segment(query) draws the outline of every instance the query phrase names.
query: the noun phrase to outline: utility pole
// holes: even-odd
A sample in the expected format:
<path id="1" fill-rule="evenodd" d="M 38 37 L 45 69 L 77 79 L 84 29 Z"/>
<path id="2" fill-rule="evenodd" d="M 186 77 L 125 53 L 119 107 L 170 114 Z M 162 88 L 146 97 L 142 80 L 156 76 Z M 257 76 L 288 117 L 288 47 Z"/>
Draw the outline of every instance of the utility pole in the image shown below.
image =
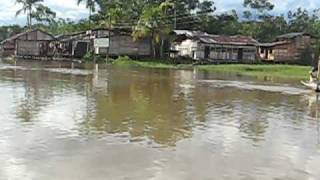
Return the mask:
<path id="1" fill-rule="evenodd" d="M 109 14 L 109 18 L 108 22 L 109 20 L 108 25 L 108 39 L 109 39 L 107 51 L 106 58 L 107 62 L 109 59 L 109 57 L 111 45 L 111 14 Z"/>

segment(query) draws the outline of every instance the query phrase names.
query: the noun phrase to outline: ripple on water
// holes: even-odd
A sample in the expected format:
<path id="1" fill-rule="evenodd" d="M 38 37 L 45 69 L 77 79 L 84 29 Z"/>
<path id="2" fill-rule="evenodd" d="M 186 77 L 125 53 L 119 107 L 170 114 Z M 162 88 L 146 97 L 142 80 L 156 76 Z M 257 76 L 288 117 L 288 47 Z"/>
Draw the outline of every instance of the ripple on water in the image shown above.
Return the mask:
<path id="1" fill-rule="evenodd" d="M 201 83 L 208 84 L 211 86 L 209 87 L 221 88 L 228 87 L 240 89 L 249 90 L 257 90 L 269 92 L 282 93 L 284 94 L 295 95 L 307 94 L 311 92 L 312 91 L 308 90 L 302 88 L 289 86 L 279 85 L 271 85 L 273 84 L 266 85 L 258 84 L 253 82 L 235 81 L 214 80 L 213 80 L 200 80 L 197 82 Z"/>
<path id="2" fill-rule="evenodd" d="M 0 180 L 5 173 L 5 179 L 23 179 L 24 175 L 32 175 L 31 179 L 54 179 L 59 176 L 72 180 L 93 179 L 131 179 L 136 180 L 153 179 L 157 180 L 168 179 L 227 179 L 319 179 L 320 175 L 318 170 L 320 160 L 319 135 L 315 119 L 317 112 L 317 99 L 298 86 L 257 82 L 235 81 L 196 81 L 186 73 L 171 73 L 175 70 L 145 70 L 107 69 L 108 73 L 100 71 L 92 77 L 88 71 L 79 69 L 31 68 L 5 67 L 4 69 L 17 68 L 17 73 L 0 69 L 0 102 L 1 106 L 0 151 L 0 161 L 3 168 L 0 168 Z"/>

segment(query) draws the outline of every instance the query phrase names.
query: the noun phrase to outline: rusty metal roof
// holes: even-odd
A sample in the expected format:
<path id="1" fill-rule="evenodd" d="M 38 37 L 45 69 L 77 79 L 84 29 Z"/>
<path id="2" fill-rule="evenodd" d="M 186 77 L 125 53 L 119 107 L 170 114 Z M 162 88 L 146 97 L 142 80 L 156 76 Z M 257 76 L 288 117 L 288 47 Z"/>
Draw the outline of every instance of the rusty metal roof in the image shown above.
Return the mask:
<path id="1" fill-rule="evenodd" d="M 255 45 L 259 42 L 257 41 L 251 37 L 245 36 L 235 35 L 237 36 L 232 36 L 214 35 L 210 35 L 208 36 L 211 41 L 211 42 L 215 41 L 215 43 L 219 44 L 236 45 Z"/>
<path id="2" fill-rule="evenodd" d="M 278 42 L 266 43 L 259 43 L 258 46 L 263 47 L 273 47 L 279 45 L 287 44 L 290 42 L 286 41 L 276 41 Z"/>

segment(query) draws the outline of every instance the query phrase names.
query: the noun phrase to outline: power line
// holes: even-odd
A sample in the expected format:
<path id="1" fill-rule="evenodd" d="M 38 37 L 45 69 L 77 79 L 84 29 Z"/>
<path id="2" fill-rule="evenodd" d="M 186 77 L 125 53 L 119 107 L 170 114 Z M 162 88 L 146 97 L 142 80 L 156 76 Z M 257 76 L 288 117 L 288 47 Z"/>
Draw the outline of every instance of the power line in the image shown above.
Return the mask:
<path id="1" fill-rule="evenodd" d="M 191 15 L 185 16 L 181 16 L 177 18 L 175 18 L 175 23 L 178 23 L 179 20 L 182 20 L 192 18 L 197 18 L 197 16 L 204 14 L 206 13 L 204 12 L 201 14 L 196 14 L 195 16 Z M 124 26 L 129 25 L 137 25 L 139 24 L 135 21 L 131 21 L 133 22 L 128 22 L 114 23 L 117 25 L 126 25 Z M 169 18 L 167 17 L 163 17 L 162 19 Z M 157 20 L 161 20 L 159 17 Z M 168 20 L 170 19 L 165 19 Z"/>
<path id="2" fill-rule="evenodd" d="M 200 23 L 200 21 L 198 20 L 194 20 L 192 21 L 187 21 L 181 22 L 177 22 L 177 25 L 190 24 Z M 135 26 L 134 25 L 130 26 L 130 25 L 125 26 L 124 24 L 124 26 L 118 25 L 120 26 L 115 25 L 117 26 L 114 26 L 114 28 L 134 28 Z M 163 24 L 164 26 L 167 25 L 171 25 L 171 23 L 169 24 Z"/>

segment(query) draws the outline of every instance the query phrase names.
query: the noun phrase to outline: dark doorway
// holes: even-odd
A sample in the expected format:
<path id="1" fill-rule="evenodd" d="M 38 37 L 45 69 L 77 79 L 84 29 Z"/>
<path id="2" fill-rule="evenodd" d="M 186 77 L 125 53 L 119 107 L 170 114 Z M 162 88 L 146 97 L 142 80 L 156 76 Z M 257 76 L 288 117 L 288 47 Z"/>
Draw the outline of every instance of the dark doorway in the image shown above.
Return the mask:
<path id="1" fill-rule="evenodd" d="M 88 45 L 90 45 L 86 42 L 78 42 L 74 51 L 74 57 L 77 58 L 83 58 L 86 54 L 88 51 Z"/>
<path id="2" fill-rule="evenodd" d="M 39 45 L 39 52 L 40 50 L 39 55 L 43 57 L 48 55 L 48 44 L 45 42 L 41 42 Z"/>
<path id="3" fill-rule="evenodd" d="M 210 52 L 210 47 L 209 46 L 205 46 L 204 54 L 204 58 L 207 59 L 209 58 Z"/>
<path id="4" fill-rule="evenodd" d="M 265 51 L 265 59 L 268 59 L 269 55 L 269 50 L 267 48 Z"/>
<path id="5" fill-rule="evenodd" d="M 243 49 L 239 49 L 238 52 L 238 60 L 243 60 Z"/>

